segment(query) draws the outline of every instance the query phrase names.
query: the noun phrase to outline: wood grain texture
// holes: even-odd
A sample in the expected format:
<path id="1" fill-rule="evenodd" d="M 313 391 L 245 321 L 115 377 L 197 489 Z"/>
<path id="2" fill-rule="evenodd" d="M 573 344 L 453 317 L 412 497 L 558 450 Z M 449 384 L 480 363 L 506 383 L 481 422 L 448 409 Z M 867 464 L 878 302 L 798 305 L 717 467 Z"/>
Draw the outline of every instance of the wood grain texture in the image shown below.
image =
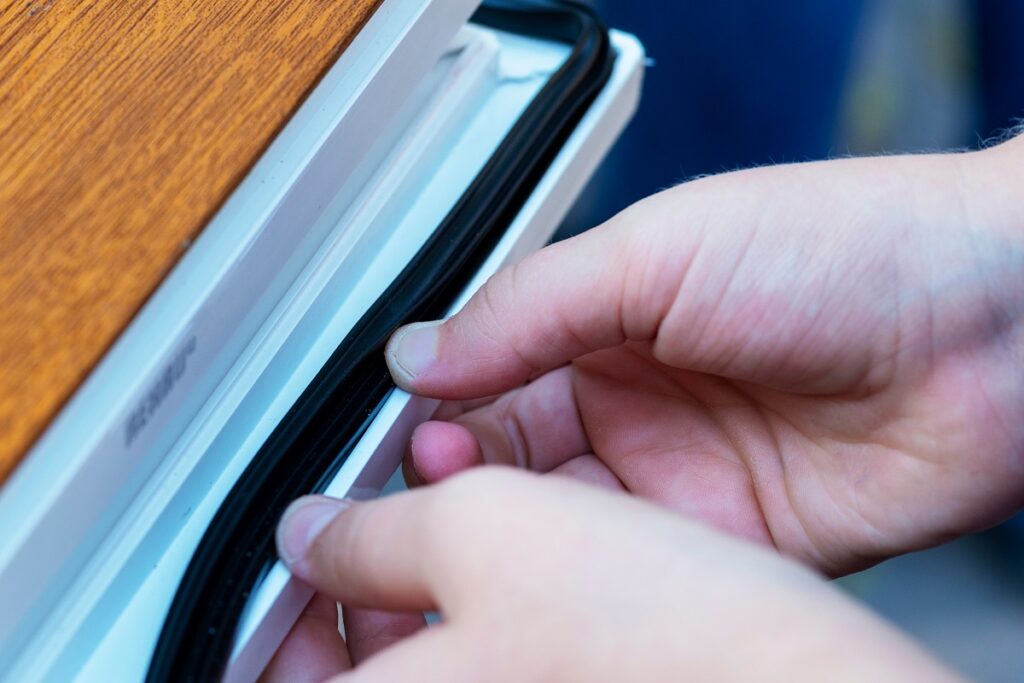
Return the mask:
<path id="1" fill-rule="evenodd" d="M 381 0 L 103 0 L 0 0 L 0 477 L 3 481 L 157 286 L 378 5 Z"/>

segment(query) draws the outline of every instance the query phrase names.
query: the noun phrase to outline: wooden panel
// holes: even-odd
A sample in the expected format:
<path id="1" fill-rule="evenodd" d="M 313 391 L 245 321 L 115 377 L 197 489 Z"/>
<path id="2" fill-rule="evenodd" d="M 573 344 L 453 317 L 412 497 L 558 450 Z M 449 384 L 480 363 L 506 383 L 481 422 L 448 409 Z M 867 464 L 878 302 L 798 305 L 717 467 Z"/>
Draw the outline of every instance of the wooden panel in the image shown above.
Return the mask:
<path id="1" fill-rule="evenodd" d="M 6 477 L 231 192 L 322 75 L 374 11 L 380 0 L 33 0 L 0 0 L 0 482 Z"/>

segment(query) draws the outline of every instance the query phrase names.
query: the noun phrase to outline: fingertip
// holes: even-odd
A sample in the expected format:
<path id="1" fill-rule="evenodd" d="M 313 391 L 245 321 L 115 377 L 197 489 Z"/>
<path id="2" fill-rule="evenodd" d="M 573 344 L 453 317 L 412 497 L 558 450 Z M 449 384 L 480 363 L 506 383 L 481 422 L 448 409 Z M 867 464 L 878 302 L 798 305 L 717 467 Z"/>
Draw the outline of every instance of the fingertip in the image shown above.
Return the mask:
<path id="1" fill-rule="evenodd" d="M 411 450 L 406 452 L 402 462 L 402 473 L 406 486 L 409 490 L 428 484 L 419 474 L 415 469 L 412 460 Z"/>
<path id="2" fill-rule="evenodd" d="M 478 399 L 519 385 L 529 377 L 532 368 L 526 367 L 516 355 L 488 350 L 489 341 L 481 340 L 474 322 L 461 313 L 449 319 L 410 324 L 398 329 L 389 340 L 385 348 L 385 359 L 392 379 L 399 388 L 413 394 L 448 400 Z"/>
<path id="3" fill-rule="evenodd" d="M 296 500 L 287 508 L 278 525 L 275 538 L 279 556 L 293 572 L 301 573 L 303 562 L 316 539 L 339 514 L 351 506 L 349 501 L 320 496 L 305 496 Z"/>
<path id="4" fill-rule="evenodd" d="M 429 321 L 407 325 L 398 329 L 392 336 L 386 345 L 385 356 L 388 367 L 394 381 L 400 388 L 414 393 L 417 379 L 436 365 L 438 356 L 439 329 L 442 321 Z"/>
<path id="5" fill-rule="evenodd" d="M 432 421 L 420 425 L 413 433 L 410 446 L 410 458 L 411 468 L 422 482 L 429 484 L 441 481 L 457 473 L 482 463 L 483 458 L 478 439 L 465 427 L 456 423 Z"/>

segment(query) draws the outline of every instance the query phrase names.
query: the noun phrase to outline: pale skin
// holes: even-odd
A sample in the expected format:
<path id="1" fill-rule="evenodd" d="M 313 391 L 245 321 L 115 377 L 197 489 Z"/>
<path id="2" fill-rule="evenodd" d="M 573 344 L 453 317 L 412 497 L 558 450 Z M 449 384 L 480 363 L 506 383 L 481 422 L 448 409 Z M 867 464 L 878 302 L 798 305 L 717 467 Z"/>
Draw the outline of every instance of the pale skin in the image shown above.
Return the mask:
<path id="1" fill-rule="evenodd" d="M 448 401 L 413 436 L 405 471 L 413 484 L 434 484 L 481 463 L 515 465 L 544 477 L 493 467 L 379 502 L 342 506 L 315 497 L 293 505 L 279 530 L 279 548 L 296 575 L 347 606 L 348 650 L 336 633 L 333 603 L 318 597 L 267 672 L 269 680 L 319 680 L 341 673 L 344 680 L 747 680 L 752 678 L 938 680 L 954 675 L 823 580 L 990 526 L 1024 507 L 1024 142 L 1020 138 L 980 152 L 832 161 L 743 171 L 693 181 L 650 198 L 589 233 L 546 249 L 498 275 L 449 321 L 400 329 L 387 349 L 395 381 L 410 391 Z M 415 611 L 440 610 L 445 623 L 425 630 Z"/>

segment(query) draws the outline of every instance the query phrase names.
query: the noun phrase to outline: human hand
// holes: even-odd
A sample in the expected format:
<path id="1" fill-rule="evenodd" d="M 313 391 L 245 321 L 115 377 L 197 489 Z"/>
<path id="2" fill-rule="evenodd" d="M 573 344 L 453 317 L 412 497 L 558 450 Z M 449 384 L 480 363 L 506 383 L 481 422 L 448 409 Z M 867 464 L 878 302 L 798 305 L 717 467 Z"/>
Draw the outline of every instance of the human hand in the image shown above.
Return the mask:
<path id="1" fill-rule="evenodd" d="M 697 180 L 645 200 L 594 231 L 550 247 L 497 275 L 452 320 L 400 329 L 389 346 L 389 361 L 398 383 L 412 392 L 452 400 L 413 436 L 407 476 L 430 483 L 478 462 L 514 464 L 542 472 L 557 472 L 628 491 L 768 545 L 835 576 L 993 524 L 1024 504 L 1024 201 L 1023 139 L 978 153 L 847 160 L 756 169 Z"/>
<path id="2" fill-rule="evenodd" d="M 300 500 L 287 511 L 278 533 L 279 552 L 294 574 L 345 605 L 401 611 L 439 610 L 444 623 L 420 631 L 360 663 L 336 681 L 541 681 L 786 680 L 950 680 L 954 678 L 907 640 L 810 571 L 776 553 L 736 539 L 645 502 L 556 477 L 543 478 L 505 468 L 487 468 L 456 476 L 441 484 L 373 502 L 352 504 L 315 497 Z M 320 680 L 351 668 L 337 631 L 333 602 L 320 605 L 327 617 L 304 616 L 267 674 L 266 681 Z M 356 637 L 363 649 L 369 630 Z"/>

